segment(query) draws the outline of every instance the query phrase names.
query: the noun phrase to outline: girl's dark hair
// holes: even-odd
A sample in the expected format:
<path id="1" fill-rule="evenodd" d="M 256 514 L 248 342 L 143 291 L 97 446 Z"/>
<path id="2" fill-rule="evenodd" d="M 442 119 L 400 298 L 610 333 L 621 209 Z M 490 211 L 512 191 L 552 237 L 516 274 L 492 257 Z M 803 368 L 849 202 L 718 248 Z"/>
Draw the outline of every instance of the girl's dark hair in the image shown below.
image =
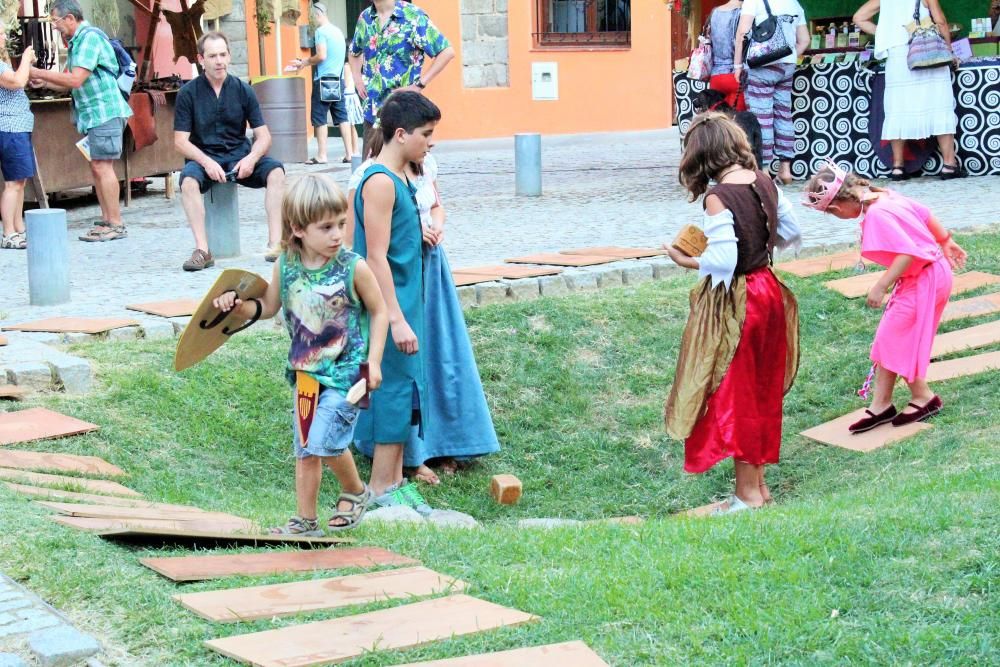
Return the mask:
<path id="1" fill-rule="evenodd" d="M 384 141 L 380 127 L 371 127 L 364 138 L 364 142 L 367 147 L 367 154 L 364 159 L 370 158 L 374 159 L 380 154 L 384 145 Z"/>
<path id="2" fill-rule="evenodd" d="M 397 129 L 402 129 L 408 134 L 413 132 L 419 127 L 441 119 L 441 112 L 435 104 L 422 94 L 411 91 L 400 91 L 392 94 L 383 105 L 379 113 L 379 123 L 384 141 L 388 142 L 393 136 Z"/>
<path id="3" fill-rule="evenodd" d="M 726 114 L 718 112 L 710 112 L 696 115 L 684 138 L 684 151 L 681 159 L 678 178 L 680 183 L 691 195 L 689 201 L 693 201 L 706 192 L 710 180 L 717 180 L 722 171 L 729 167 L 737 165 L 750 170 L 756 170 L 757 165 L 745 132 Z"/>

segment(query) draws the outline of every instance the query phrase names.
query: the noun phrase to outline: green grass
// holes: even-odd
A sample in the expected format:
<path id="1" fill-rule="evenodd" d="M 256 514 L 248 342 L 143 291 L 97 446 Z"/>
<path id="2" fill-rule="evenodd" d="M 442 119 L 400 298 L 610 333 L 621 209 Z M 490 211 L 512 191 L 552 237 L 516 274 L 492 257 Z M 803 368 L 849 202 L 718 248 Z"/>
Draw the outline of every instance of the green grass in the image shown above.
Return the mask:
<path id="1" fill-rule="evenodd" d="M 854 393 L 868 371 L 867 351 L 879 314 L 821 287 L 825 277 L 788 280 L 801 305 L 802 363 L 796 386 L 786 399 L 782 462 L 767 471 L 778 506 L 723 519 L 678 519 L 669 514 L 725 496 L 733 483 L 728 462 L 698 477 L 681 472 L 682 446 L 663 435 L 662 405 L 671 384 L 693 275 L 590 295 L 483 308 L 467 315 L 503 452 L 424 494 L 434 506 L 469 512 L 486 525 L 478 530 L 367 526 L 353 533 L 359 543 L 385 546 L 470 583 L 470 594 L 537 614 L 541 622 L 403 651 L 371 654 L 349 665 L 387 665 L 582 638 L 612 665 L 723 664 L 912 664 L 971 665 L 1000 663 L 998 585 L 1000 474 L 995 416 L 1000 393 L 996 372 L 938 384 L 946 408 L 922 436 L 864 455 L 811 442 L 796 433 L 863 405 Z M 131 473 L 125 483 L 151 499 L 237 513 L 269 524 L 283 522 L 294 507 L 288 390 L 282 379 L 285 335 L 269 331 L 236 339 L 204 363 L 179 375 L 171 370 L 172 343 L 144 342 L 80 346 L 96 366 L 100 387 L 86 398 L 49 395 L 27 402 L 56 409 L 102 425 L 95 434 L 37 444 L 31 449 L 100 455 Z M 169 597 L 175 593 L 303 579 L 300 575 L 175 585 L 137 564 L 141 556 L 186 553 L 126 548 L 49 523 L 44 510 L 0 486 L 0 569 L 30 587 L 115 648 L 110 663 L 207 666 L 227 663 L 201 646 L 206 639 L 356 613 L 357 609 L 216 627 L 184 610 Z M 642 526 L 595 525 L 544 531 L 518 529 L 513 522 L 524 517 L 600 518 L 634 514 L 648 517 Z M 972 268 L 1000 274 L 1000 239 L 996 234 L 962 237 Z M 497 506 L 487 496 L 489 477 L 500 472 L 515 473 L 525 484 L 520 504 Z M 334 482 L 324 482 L 322 502 L 328 506 L 337 496 Z M 946 323 L 946 332 L 990 319 Z M 902 406 L 907 391 L 899 386 L 896 404 Z"/>

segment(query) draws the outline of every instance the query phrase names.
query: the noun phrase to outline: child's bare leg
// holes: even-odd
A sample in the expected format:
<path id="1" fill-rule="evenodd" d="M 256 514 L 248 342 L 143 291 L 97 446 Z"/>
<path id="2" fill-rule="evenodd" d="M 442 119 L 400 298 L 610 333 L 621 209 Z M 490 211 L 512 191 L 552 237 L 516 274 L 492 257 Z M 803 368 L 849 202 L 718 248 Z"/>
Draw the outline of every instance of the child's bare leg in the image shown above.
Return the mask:
<path id="1" fill-rule="evenodd" d="M 403 443 L 391 443 L 387 444 L 375 444 L 371 476 L 369 485 L 374 495 L 379 496 L 385 493 L 387 488 L 402 481 Z"/>
<path id="2" fill-rule="evenodd" d="M 927 404 L 935 395 L 924 378 L 918 378 L 911 382 L 907 383 L 912 396 L 912 402 L 920 406 Z M 912 413 L 916 411 L 913 407 L 908 407 L 902 411 L 905 413 Z"/>
<path id="3" fill-rule="evenodd" d="M 774 501 L 771 495 L 765 479 L 765 466 L 757 466 L 758 474 L 758 487 L 761 493 L 762 499 L 765 504 Z"/>
<path id="4" fill-rule="evenodd" d="M 322 461 L 320 457 L 312 456 L 296 459 L 296 484 L 297 510 L 298 516 L 304 519 L 316 520 L 319 488 L 322 475 Z"/>
<path id="5" fill-rule="evenodd" d="M 876 373 L 872 401 L 869 408 L 874 414 L 878 415 L 887 410 L 892 403 L 892 399 L 893 389 L 897 378 L 897 374 L 884 368 L 879 366 Z"/>
<path id="6" fill-rule="evenodd" d="M 761 476 L 758 468 L 762 467 L 751 464 L 734 460 L 735 475 L 736 479 L 735 484 L 735 495 L 743 502 L 752 507 L 760 507 L 764 501 L 760 490 Z"/>

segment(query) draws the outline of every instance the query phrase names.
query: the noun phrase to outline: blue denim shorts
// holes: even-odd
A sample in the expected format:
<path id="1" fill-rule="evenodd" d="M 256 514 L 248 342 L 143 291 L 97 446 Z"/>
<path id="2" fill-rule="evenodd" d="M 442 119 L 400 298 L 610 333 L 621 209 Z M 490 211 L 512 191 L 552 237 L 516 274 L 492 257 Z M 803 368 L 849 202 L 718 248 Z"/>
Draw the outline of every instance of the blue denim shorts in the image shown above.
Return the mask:
<path id="1" fill-rule="evenodd" d="M 341 455 L 353 441 L 355 426 L 360 409 L 347 401 L 345 397 L 335 390 L 323 387 L 321 391 L 315 415 L 310 427 L 307 446 L 303 448 L 299 435 L 297 401 L 294 401 L 293 443 L 294 453 L 297 458 L 304 458 L 309 456 L 334 457 Z"/>
<path id="2" fill-rule="evenodd" d="M 35 175 L 35 163 L 30 132 L 0 132 L 0 171 L 5 181 L 19 181 L 28 179 Z"/>

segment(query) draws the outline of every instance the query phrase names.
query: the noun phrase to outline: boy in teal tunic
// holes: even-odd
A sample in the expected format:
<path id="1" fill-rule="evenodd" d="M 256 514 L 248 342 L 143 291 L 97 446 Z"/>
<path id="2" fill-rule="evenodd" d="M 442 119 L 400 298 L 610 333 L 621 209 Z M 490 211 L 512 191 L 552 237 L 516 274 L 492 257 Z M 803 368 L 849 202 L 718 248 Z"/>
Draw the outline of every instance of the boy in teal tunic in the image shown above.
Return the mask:
<path id="1" fill-rule="evenodd" d="M 405 484 L 403 477 L 403 447 L 414 425 L 422 426 L 421 400 L 425 393 L 424 361 L 420 351 L 420 341 L 424 335 L 422 231 L 413 188 L 406 177 L 405 166 L 409 161 L 421 161 L 431 147 L 434 129 L 441 116 L 439 109 L 422 94 L 400 90 L 383 104 L 379 117 L 384 146 L 374 164 L 369 167 L 356 191 L 354 251 L 364 257 L 374 273 L 387 305 L 392 343 L 386 345 L 382 366 L 383 382 L 380 391 L 372 396 L 370 409 L 362 412 L 356 427 L 355 439 L 375 442 L 375 448 L 369 485 L 378 505 L 407 505 L 425 514 L 431 510 L 412 484 Z"/>

